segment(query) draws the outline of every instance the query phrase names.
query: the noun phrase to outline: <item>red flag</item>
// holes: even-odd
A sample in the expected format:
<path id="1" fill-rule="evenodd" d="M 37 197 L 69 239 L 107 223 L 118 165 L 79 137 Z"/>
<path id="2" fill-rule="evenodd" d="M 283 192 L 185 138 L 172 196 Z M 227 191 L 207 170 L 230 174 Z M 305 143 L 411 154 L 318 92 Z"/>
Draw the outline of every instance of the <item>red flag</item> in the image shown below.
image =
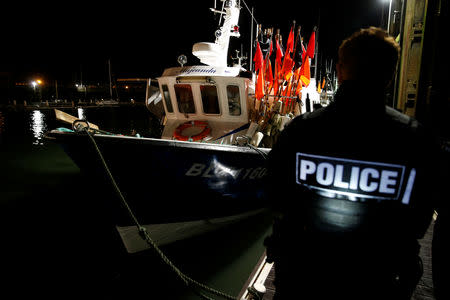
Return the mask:
<path id="1" fill-rule="evenodd" d="M 260 68 L 255 87 L 255 96 L 258 100 L 264 97 L 264 81 L 263 68 Z"/>
<path id="2" fill-rule="evenodd" d="M 311 35 L 308 44 L 306 54 L 308 56 L 311 58 L 314 58 L 315 46 L 315 30 L 314 30 Z"/>
<path id="3" fill-rule="evenodd" d="M 282 63 L 281 60 L 283 56 L 283 53 L 279 44 L 278 40 L 276 40 L 276 61 L 279 66 L 281 66 Z"/>
<path id="4" fill-rule="evenodd" d="M 263 68 L 263 63 L 264 61 L 262 52 L 260 46 L 258 41 L 255 54 L 253 60 L 255 63 L 255 74 L 262 66 Z"/>
<path id="5" fill-rule="evenodd" d="M 294 31 L 293 33 L 294 28 L 292 27 L 291 26 L 291 30 L 289 34 L 286 46 L 286 53 L 291 52 L 293 52 L 294 42 Z"/>

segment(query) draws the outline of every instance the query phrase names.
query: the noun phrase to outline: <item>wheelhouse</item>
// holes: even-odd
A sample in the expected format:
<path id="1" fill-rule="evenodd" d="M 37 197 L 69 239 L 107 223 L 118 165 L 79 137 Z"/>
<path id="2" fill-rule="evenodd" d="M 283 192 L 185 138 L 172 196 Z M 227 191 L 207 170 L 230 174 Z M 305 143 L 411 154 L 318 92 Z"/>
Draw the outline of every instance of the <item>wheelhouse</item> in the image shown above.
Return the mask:
<path id="1" fill-rule="evenodd" d="M 218 76 L 163 76 L 158 79 L 159 87 L 165 112 L 166 122 L 162 137 L 165 139 L 173 139 L 174 132 L 178 126 L 188 121 L 195 121 L 200 120 L 208 122 L 211 129 L 209 140 L 214 140 L 248 123 L 247 98 L 250 79 L 240 77 Z"/>

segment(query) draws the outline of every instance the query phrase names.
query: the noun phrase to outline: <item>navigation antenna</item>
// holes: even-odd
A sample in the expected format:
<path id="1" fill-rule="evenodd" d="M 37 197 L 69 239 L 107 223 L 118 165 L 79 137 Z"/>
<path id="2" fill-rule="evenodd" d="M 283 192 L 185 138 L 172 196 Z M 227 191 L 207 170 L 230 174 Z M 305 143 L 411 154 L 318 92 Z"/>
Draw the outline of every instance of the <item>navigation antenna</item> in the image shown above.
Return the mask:
<path id="1" fill-rule="evenodd" d="M 245 63 L 247 62 L 241 62 L 249 57 L 243 55 L 239 56 L 239 53 L 242 52 L 242 44 L 241 47 L 241 51 L 235 49 L 236 55 L 235 57 L 231 57 L 232 61 L 233 60 L 238 62 L 234 64 L 234 66 L 238 66 L 242 67 L 247 64 Z"/>

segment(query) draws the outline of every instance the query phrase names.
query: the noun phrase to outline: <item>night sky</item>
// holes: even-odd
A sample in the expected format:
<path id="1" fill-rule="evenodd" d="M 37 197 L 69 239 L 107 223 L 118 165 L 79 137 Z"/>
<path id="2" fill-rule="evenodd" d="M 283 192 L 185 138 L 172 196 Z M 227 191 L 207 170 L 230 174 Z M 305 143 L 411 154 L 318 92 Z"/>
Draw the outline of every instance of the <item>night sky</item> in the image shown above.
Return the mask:
<path id="1" fill-rule="evenodd" d="M 39 74 L 52 79 L 69 79 L 82 72 L 85 80 L 107 80 L 107 60 L 111 59 L 113 73 L 118 77 L 158 77 L 166 67 L 177 66 L 176 57 L 184 53 L 188 58 L 188 65 L 198 64 L 199 60 L 191 54 L 192 45 L 196 42 L 213 42 L 218 20 L 208 9 L 214 5 L 214 0 L 203 1 L 158 1 L 156 6 L 155 1 L 120 1 L 103 3 L 96 1 L 82 1 L 60 2 L 53 4 L 39 2 L 27 3 L 22 2 L 9 9 L 9 13 L 1 20 L 2 36 L 2 50 L 0 72 L 12 73 L 17 77 Z M 280 28 L 285 43 L 293 19 L 302 27 L 302 33 L 306 44 L 314 25 L 319 25 L 319 49 L 324 57 L 334 58 L 340 41 L 359 28 L 374 25 L 380 25 L 382 5 L 387 10 L 387 4 L 381 0 L 305 1 L 254 1 L 246 0 L 247 5 L 255 8 L 255 19 L 265 27 Z M 243 44 L 244 52 L 249 52 L 250 38 L 249 29 L 251 20 L 244 4 L 240 16 L 240 24 L 241 39 L 233 41 L 234 46 Z"/>

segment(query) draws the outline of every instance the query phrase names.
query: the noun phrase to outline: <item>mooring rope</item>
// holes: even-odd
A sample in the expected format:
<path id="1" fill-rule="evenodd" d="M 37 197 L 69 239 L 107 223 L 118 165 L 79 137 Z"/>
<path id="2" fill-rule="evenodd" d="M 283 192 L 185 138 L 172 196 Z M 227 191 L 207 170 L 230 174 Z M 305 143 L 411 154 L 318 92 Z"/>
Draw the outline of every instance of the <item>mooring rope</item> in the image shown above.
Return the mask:
<path id="1" fill-rule="evenodd" d="M 193 279 L 185 274 L 177 267 L 173 263 L 161 250 L 156 244 L 150 236 L 146 228 L 141 225 L 126 200 L 119 188 L 103 156 L 93 136 L 89 131 L 89 127 L 85 127 L 81 125 L 77 128 L 77 132 L 82 131 L 86 132 L 92 142 L 104 168 L 106 171 L 118 196 L 138 230 L 140 237 L 145 240 L 148 245 L 156 251 L 161 258 L 180 278 L 187 286 L 193 288 L 194 293 L 195 292 L 204 299 L 213 300 L 213 299 L 194 289 L 191 285 L 193 285 L 206 291 L 226 299 L 230 299 L 237 300 L 238 298 L 210 287 Z"/>

